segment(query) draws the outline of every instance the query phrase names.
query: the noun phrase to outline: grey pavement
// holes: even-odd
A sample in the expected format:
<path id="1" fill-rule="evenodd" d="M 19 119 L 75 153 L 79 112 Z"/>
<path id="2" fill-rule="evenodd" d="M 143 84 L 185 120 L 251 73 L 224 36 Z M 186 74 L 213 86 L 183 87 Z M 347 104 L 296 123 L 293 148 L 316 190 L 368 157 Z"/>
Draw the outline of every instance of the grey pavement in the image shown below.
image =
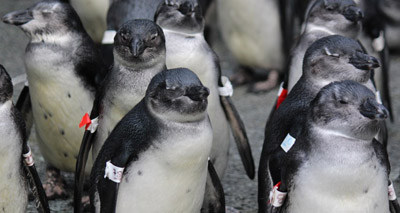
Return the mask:
<path id="1" fill-rule="evenodd" d="M 254 157 L 257 169 L 264 136 L 264 129 L 266 120 L 277 94 L 277 89 L 265 94 L 256 95 L 247 93 L 245 87 L 240 87 L 235 89 L 233 99 L 244 121 L 251 144 Z M 235 208 L 243 212 L 257 212 L 257 180 L 249 180 L 245 174 L 244 169 L 241 163 L 235 144 L 231 144 L 230 159 L 226 173 L 223 179 L 223 184 L 226 196 L 226 204 Z M 28 39 L 21 30 L 16 27 L 0 23 L 0 64 L 3 64 L 12 77 L 25 73 L 23 58 L 25 49 Z M 392 57 L 391 72 L 391 84 L 395 122 L 389 124 L 389 143 L 388 147 L 392 169 L 391 177 L 395 184 L 396 191 L 400 192 L 400 177 L 399 147 L 400 134 L 399 130 L 400 102 L 400 79 L 398 70 L 400 66 L 400 56 Z M 60 200 L 50 201 L 51 210 L 55 212 L 72 212 L 73 179 L 73 175 L 64 173 L 67 177 L 67 182 L 69 186 L 69 198 L 66 200 Z M 0 17 L 8 12 L 29 7 L 35 1 L 21 0 L 16 1 L 6 0 L 1 0 L 0 13 Z M 222 43 L 217 43 L 217 52 L 221 57 L 221 63 L 224 74 L 229 75 L 232 73 L 232 68 L 234 63 Z M 29 141 L 35 155 L 35 160 L 42 178 L 44 178 L 46 166 L 37 146 L 34 132 L 33 130 Z M 14 97 L 18 95 L 22 85 L 16 85 Z M 35 212 L 34 206 L 30 202 L 29 211 Z"/>

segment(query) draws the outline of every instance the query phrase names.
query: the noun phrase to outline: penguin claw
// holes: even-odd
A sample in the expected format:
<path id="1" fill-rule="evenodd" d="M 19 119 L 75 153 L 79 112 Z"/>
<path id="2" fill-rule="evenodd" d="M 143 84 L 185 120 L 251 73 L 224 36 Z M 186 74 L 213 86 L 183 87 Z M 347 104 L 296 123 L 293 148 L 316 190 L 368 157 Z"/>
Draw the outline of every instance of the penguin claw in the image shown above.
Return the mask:
<path id="1" fill-rule="evenodd" d="M 47 177 L 46 183 L 44 184 L 43 185 L 47 198 L 50 200 L 59 199 L 57 198 L 66 199 L 68 196 L 68 194 L 65 188 L 66 188 L 66 183 L 64 179 L 62 177 L 59 171 L 48 169 L 46 173 Z"/>

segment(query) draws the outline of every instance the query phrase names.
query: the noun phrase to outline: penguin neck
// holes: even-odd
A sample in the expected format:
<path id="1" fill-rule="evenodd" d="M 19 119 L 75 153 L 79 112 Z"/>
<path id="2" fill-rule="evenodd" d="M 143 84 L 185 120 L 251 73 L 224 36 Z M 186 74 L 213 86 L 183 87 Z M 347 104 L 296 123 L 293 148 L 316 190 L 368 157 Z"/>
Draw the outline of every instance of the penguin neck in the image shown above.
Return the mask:
<path id="1" fill-rule="evenodd" d="M 30 43 L 39 43 L 56 44 L 62 46 L 69 45 L 74 41 L 75 41 L 79 40 L 77 35 L 74 33 L 69 32 L 65 32 L 49 33 L 42 32 L 40 33 L 27 33 L 30 38 Z"/>
<path id="2" fill-rule="evenodd" d="M 364 143 L 367 141 L 365 139 L 359 138 L 355 135 L 351 135 L 347 134 L 347 133 L 332 129 L 328 127 L 322 126 L 315 123 L 313 123 L 310 127 L 310 133 L 314 135 L 318 138 L 320 138 L 323 140 L 318 140 L 318 144 L 313 144 L 315 145 L 327 143 L 333 143 L 333 141 L 348 141 Z M 372 141 L 372 137 L 371 140 L 369 141 Z M 315 142 L 310 142 L 313 143 Z"/>
<path id="3" fill-rule="evenodd" d="M 311 23 L 307 23 L 304 31 L 305 35 L 307 33 L 322 32 L 330 35 L 338 34 L 329 29 L 323 26 L 321 26 Z"/>
<path id="4" fill-rule="evenodd" d="M 305 84 L 309 88 L 313 91 L 313 96 L 314 96 L 318 93 L 321 88 L 327 85 L 332 82 L 333 81 L 331 81 L 324 79 L 316 78 L 313 76 L 309 76 L 306 74 L 304 75 L 300 78 L 302 78 Z"/>
<path id="5" fill-rule="evenodd" d="M 10 100 L 8 100 L 2 103 L 0 103 L 0 114 L 2 114 L 7 111 L 11 111 L 10 110 L 13 105 L 12 101 Z"/>
<path id="6" fill-rule="evenodd" d="M 180 31 L 171 30 L 164 28 L 162 28 L 164 33 L 164 35 L 165 33 L 167 38 L 167 34 L 178 35 L 178 36 L 182 36 L 186 38 L 196 38 L 200 37 L 204 38 L 203 32 L 202 31 L 197 33 L 187 33 Z"/>
<path id="7" fill-rule="evenodd" d="M 141 72 L 144 70 L 155 70 L 153 69 L 161 70 L 166 69 L 166 60 L 165 53 L 159 53 L 161 54 L 157 57 L 144 62 L 137 62 L 127 61 L 122 58 L 116 53 L 114 51 L 114 67 L 121 69 L 128 70 L 134 72 Z"/>

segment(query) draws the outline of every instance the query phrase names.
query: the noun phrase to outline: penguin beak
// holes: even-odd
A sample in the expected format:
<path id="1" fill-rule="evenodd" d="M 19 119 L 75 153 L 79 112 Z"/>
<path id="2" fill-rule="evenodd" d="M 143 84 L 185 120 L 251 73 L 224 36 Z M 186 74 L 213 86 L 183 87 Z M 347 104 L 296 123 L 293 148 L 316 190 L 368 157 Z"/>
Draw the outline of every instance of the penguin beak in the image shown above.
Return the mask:
<path id="1" fill-rule="evenodd" d="M 350 21 L 355 23 L 362 20 L 364 17 L 364 15 L 361 9 L 355 6 L 351 6 L 347 8 L 346 8 L 343 14 L 346 19 Z"/>
<path id="2" fill-rule="evenodd" d="M 184 15 L 189 16 L 190 16 L 195 12 L 195 8 L 193 4 L 191 2 L 187 1 L 181 5 L 180 6 L 178 10 Z"/>
<path id="3" fill-rule="evenodd" d="M 374 69 L 380 67 L 379 61 L 375 57 L 359 52 L 357 52 L 350 58 L 349 63 L 350 63 L 358 69 L 365 70 L 369 70 Z"/>
<path id="4" fill-rule="evenodd" d="M 145 45 L 144 45 L 143 41 L 140 41 L 142 40 L 136 38 L 132 43 L 132 44 L 130 48 L 131 52 L 134 57 L 137 57 L 143 53 L 145 49 Z"/>
<path id="5" fill-rule="evenodd" d="M 18 26 L 22 25 L 34 19 L 30 11 L 28 10 L 19 10 L 21 11 L 17 11 L 11 12 L 7 14 L 2 17 L 2 21 L 7 24 L 10 24 Z"/>
<path id="6" fill-rule="evenodd" d="M 381 104 L 380 104 L 374 99 L 369 98 L 360 106 L 359 110 L 361 114 L 365 117 L 372 119 L 382 120 L 387 118 L 389 114 L 388 110 Z"/>
<path id="7" fill-rule="evenodd" d="M 194 101 L 201 101 L 207 99 L 210 93 L 210 91 L 207 87 L 201 86 L 190 87 L 186 92 L 185 95 Z"/>

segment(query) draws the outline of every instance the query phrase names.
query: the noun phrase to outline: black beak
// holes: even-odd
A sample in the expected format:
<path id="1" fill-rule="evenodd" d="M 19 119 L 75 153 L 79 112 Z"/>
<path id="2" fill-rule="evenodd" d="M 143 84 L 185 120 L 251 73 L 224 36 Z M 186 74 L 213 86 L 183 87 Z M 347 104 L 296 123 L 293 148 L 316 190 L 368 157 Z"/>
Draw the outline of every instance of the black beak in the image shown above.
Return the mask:
<path id="1" fill-rule="evenodd" d="M 21 11 L 17 11 L 11 12 L 7 14 L 2 17 L 2 21 L 7 24 L 17 25 L 16 26 L 22 25 L 34 19 L 33 18 L 33 17 L 29 10 L 19 10 Z"/>
<path id="2" fill-rule="evenodd" d="M 207 99 L 208 95 L 209 97 L 210 92 L 208 88 L 203 86 L 195 86 L 190 88 L 186 91 L 185 96 L 187 96 L 191 99 L 195 101 L 201 101 Z"/>
<path id="3" fill-rule="evenodd" d="M 350 63 L 358 69 L 365 70 L 369 70 L 380 67 L 379 61 L 375 57 L 359 52 L 357 52 L 350 58 L 349 63 Z"/>
<path id="4" fill-rule="evenodd" d="M 374 99 L 369 98 L 360 106 L 359 110 L 362 115 L 368 118 L 373 119 L 382 120 L 387 118 L 389 114 L 388 110 L 381 104 L 380 104 Z"/>
<path id="5" fill-rule="evenodd" d="M 135 38 L 132 42 L 131 45 L 131 49 L 130 47 L 131 52 L 134 57 L 137 57 L 143 53 L 145 49 L 145 44 L 139 39 Z"/>
<path id="6" fill-rule="evenodd" d="M 180 6 L 178 10 L 184 15 L 190 16 L 191 15 L 195 12 L 195 7 L 192 3 L 192 2 L 187 1 L 180 5 Z"/>
<path id="7" fill-rule="evenodd" d="M 364 15 L 361 9 L 355 6 L 351 6 L 347 8 L 346 8 L 343 14 L 346 19 L 355 23 L 362 20 L 364 17 Z"/>

